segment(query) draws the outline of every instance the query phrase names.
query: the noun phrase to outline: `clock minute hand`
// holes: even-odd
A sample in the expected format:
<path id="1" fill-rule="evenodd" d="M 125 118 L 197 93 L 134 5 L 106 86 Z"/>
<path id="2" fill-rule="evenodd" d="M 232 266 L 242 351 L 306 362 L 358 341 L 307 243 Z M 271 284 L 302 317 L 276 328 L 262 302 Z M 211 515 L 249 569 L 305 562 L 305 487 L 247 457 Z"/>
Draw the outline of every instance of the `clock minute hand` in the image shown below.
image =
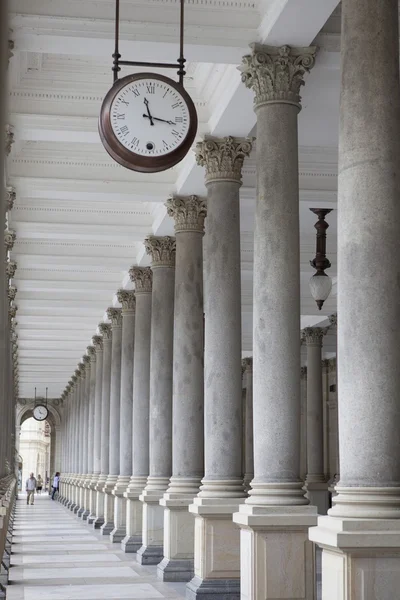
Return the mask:
<path id="1" fill-rule="evenodd" d="M 164 122 L 168 124 L 172 125 L 176 124 L 173 121 L 161 119 L 162 118 L 153 117 L 152 115 L 152 120 L 156 120 L 162 122 Z M 143 117 L 147 118 L 151 118 L 148 115 L 144 114 L 143 113 Z"/>
<path id="2" fill-rule="evenodd" d="M 148 98 L 144 98 L 144 103 L 146 107 L 148 115 L 143 115 L 150 119 L 150 122 L 151 126 L 154 126 L 153 118 L 150 112 L 149 107 L 149 103 L 147 99 Z"/>

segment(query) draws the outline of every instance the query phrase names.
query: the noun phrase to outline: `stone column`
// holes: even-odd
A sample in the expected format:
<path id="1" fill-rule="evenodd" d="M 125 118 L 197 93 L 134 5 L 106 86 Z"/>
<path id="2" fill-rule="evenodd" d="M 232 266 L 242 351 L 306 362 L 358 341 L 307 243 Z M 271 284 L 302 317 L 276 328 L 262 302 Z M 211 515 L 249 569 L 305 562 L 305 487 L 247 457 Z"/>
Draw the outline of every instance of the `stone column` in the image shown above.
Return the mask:
<path id="1" fill-rule="evenodd" d="M 328 457 L 329 475 L 328 490 L 332 495 L 336 495 L 335 486 L 339 480 L 340 476 L 339 453 L 338 420 L 337 384 L 336 361 L 336 357 L 328 360 L 328 381 L 330 389 L 328 399 Z"/>
<path id="2" fill-rule="evenodd" d="M 126 552 L 136 552 L 142 545 L 142 509 L 143 505 L 139 498 L 146 484 L 149 471 L 149 399 L 150 365 L 151 316 L 152 294 L 152 272 L 150 267 L 132 267 L 129 272 L 131 281 L 135 283 L 136 308 L 135 325 L 133 380 L 132 435 L 132 474 L 127 491 L 123 494 L 127 501 L 126 508 L 126 535 L 121 544 L 122 549 Z"/>
<path id="3" fill-rule="evenodd" d="M 323 337 L 328 330 L 317 327 L 307 327 L 301 332 L 307 348 L 307 473 L 305 487 L 310 503 L 316 506 L 319 514 L 326 514 L 329 507 L 329 500 L 326 477 L 324 472 L 323 417 L 323 393 L 322 370 L 322 349 Z"/>
<path id="4" fill-rule="evenodd" d="M 120 289 L 117 294 L 118 300 L 122 306 L 122 329 L 120 406 L 120 432 L 119 475 L 113 491 L 114 499 L 114 529 L 109 536 L 112 542 L 120 542 L 126 537 L 126 499 L 123 494 L 127 491 L 132 471 L 132 414 L 133 392 L 133 367 L 135 324 L 135 291 Z"/>
<path id="5" fill-rule="evenodd" d="M 166 203 L 168 214 L 175 220 L 176 249 L 174 320 L 173 379 L 173 398 L 172 475 L 169 486 L 159 504 L 164 507 L 164 558 L 158 566 L 158 577 L 164 581 L 188 581 L 193 577 L 194 539 L 194 518 L 188 511 L 188 507 L 198 493 L 204 470 L 204 384 L 203 285 L 203 253 L 202 242 L 206 212 L 206 201 L 195 196 L 174 197 Z"/>
<path id="6" fill-rule="evenodd" d="M 323 547 L 322 570 L 322 586 L 325 599 L 353 600 L 360 598 L 381 600 L 396 596 L 399 584 L 400 561 L 400 414 L 398 401 L 400 385 L 400 306 L 398 296 L 400 238 L 397 231 L 400 214 L 400 111 L 398 2 L 394 0 L 378 3 L 368 0 L 350 0 L 342 4 L 340 130 L 339 135 L 338 227 L 338 378 L 340 478 L 328 517 L 320 517 L 318 527 L 310 531 L 310 538 Z"/>
<path id="7" fill-rule="evenodd" d="M 93 525 L 94 521 L 99 518 L 101 523 L 104 514 L 102 505 L 103 499 L 100 491 L 97 491 L 97 485 L 101 472 L 101 425 L 102 403 L 103 362 L 103 339 L 101 335 L 96 335 L 91 338 L 96 351 L 95 391 L 94 406 L 94 429 L 93 452 L 93 475 L 91 483 L 91 489 L 93 493 L 92 502 L 94 502 L 93 508 L 88 518 L 88 524 Z"/>
<path id="8" fill-rule="evenodd" d="M 87 498 L 87 511 L 86 520 L 88 521 L 90 517 L 95 512 L 95 494 L 92 488 L 92 485 L 94 473 L 94 422 L 95 418 L 94 414 L 95 408 L 96 365 L 96 350 L 94 346 L 91 345 L 87 347 L 87 352 L 90 362 L 90 367 L 88 381 L 88 434 L 88 440 L 87 444 L 88 448 L 88 464 L 87 477 L 85 483 Z"/>
<path id="9" fill-rule="evenodd" d="M 259 600 L 273 597 L 310 598 L 314 585 L 312 546 L 307 541 L 308 527 L 316 523 L 316 508 L 307 506 L 300 478 L 300 348 L 299 340 L 300 320 L 300 293 L 298 143 L 297 116 L 301 107 L 299 93 L 305 74 L 313 67 L 316 47 L 302 48 L 260 46 L 254 43 L 252 53 L 244 57 L 241 69 L 243 82 L 255 92 L 254 108 L 257 116 L 257 146 L 256 150 L 257 182 L 254 247 L 253 371 L 254 455 L 254 476 L 248 498 L 233 519 L 241 528 L 241 553 L 243 564 L 241 572 L 241 597 Z"/>
<path id="10" fill-rule="evenodd" d="M 78 378 L 75 374 L 71 378 L 72 385 L 71 388 L 71 409 L 70 413 L 71 417 L 71 470 L 69 484 L 69 491 L 70 497 L 67 506 L 70 510 L 74 510 L 76 505 L 75 498 L 75 479 L 77 471 L 77 466 L 76 462 L 77 454 L 77 441 L 76 428 L 77 426 L 76 409 L 77 382 Z"/>
<path id="11" fill-rule="evenodd" d="M 78 380 L 78 426 L 77 430 L 78 436 L 77 444 L 78 450 L 78 475 L 76 479 L 77 505 L 74 510 L 78 517 L 80 517 L 84 511 L 83 500 L 83 492 L 82 483 L 84 479 L 83 470 L 83 464 L 84 460 L 83 456 L 84 444 L 84 414 L 85 392 L 85 364 L 81 361 L 78 365 L 77 375 L 79 371 Z"/>
<path id="12" fill-rule="evenodd" d="M 253 438 L 253 389 L 252 376 L 253 362 L 252 357 L 247 357 L 242 360 L 242 365 L 245 370 L 244 372 L 246 383 L 245 413 L 244 440 L 244 467 L 244 487 L 247 492 L 250 488 L 250 484 L 253 478 L 254 474 Z"/>
<path id="13" fill-rule="evenodd" d="M 301 367 L 301 395 L 300 418 L 300 479 L 305 481 L 307 473 L 307 367 Z"/>
<path id="14" fill-rule="evenodd" d="M 167 236 L 163 237 L 151 236 L 144 243 L 147 252 L 152 258 L 153 284 L 151 322 L 150 388 L 149 439 L 149 477 L 140 498 L 143 503 L 142 530 L 143 544 L 137 553 L 137 559 L 140 564 L 157 564 L 163 559 L 163 519 L 164 511 L 159 502 L 168 486 L 172 471 L 172 382 L 173 348 L 174 298 L 175 260 L 175 238 Z"/>
<path id="15" fill-rule="evenodd" d="M 81 516 L 82 520 L 86 520 L 90 513 L 89 506 L 88 479 L 89 477 L 88 471 L 89 427 L 89 416 L 90 394 L 90 357 L 86 354 L 82 359 L 85 366 L 84 391 L 83 422 L 83 475 L 81 481 L 81 485 L 83 497 L 83 510 Z"/>
<path id="16" fill-rule="evenodd" d="M 242 471 L 242 409 L 241 340 L 240 221 L 239 190 L 241 185 L 241 174 L 244 158 L 249 155 L 252 147 L 251 141 L 228 137 L 223 139 L 208 139 L 197 144 L 197 161 L 200 166 L 204 166 L 206 174 L 205 180 L 208 193 L 204 245 L 205 264 L 204 275 L 205 347 L 204 351 L 205 471 L 200 493 L 188 510 L 195 515 L 195 538 L 194 577 L 187 586 L 187 598 L 192 599 L 205 595 L 211 598 L 220 593 L 225 598 L 239 598 L 239 532 L 232 522 L 232 516 L 244 495 Z"/>
<path id="17" fill-rule="evenodd" d="M 100 473 L 96 485 L 97 496 L 96 497 L 96 519 L 92 522 L 95 529 L 102 527 L 105 521 L 105 496 L 104 489 L 109 471 L 109 456 L 110 434 L 110 395 L 111 373 L 111 352 L 112 336 L 111 325 L 107 323 L 99 323 L 99 330 L 103 337 L 103 353 L 101 411 L 100 424 L 101 422 L 100 437 Z"/>
<path id="18" fill-rule="evenodd" d="M 119 472 L 120 420 L 120 401 L 121 379 L 121 355 L 122 333 L 122 314 L 120 308 L 111 307 L 107 309 L 107 315 L 111 322 L 112 334 L 110 395 L 109 426 L 109 471 L 104 488 L 105 498 L 105 521 L 101 528 L 102 535 L 108 535 L 114 530 L 114 499 L 112 492 L 117 481 Z"/>

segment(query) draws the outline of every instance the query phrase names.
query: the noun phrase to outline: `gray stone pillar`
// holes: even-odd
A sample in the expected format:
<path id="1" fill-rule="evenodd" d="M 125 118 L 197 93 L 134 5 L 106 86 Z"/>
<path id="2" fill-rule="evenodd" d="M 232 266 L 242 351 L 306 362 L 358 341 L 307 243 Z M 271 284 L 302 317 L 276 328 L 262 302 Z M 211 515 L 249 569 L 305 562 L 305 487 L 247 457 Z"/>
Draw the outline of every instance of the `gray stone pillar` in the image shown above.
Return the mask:
<path id="1" fill-rule="evenodd" d="M 164 581 L 189 581 L 193 576 L 194 540 L 194 518 L 187 510 L 198 492 L 204 469 L 204 395 L 203 274 L 203 253 L 202 242 L 206 212 L 206 201 L 195 196 L 174 197 L 166 203 L 168 214 L 175 220 L 176 248 L 174 322 L 173 375 L 173 400 L 172 475 L 168 489 L 159 503 L 164 507 L 164 558 L 158 566 L 158 576 Z"/>
<path id="2" fill-rule="evenodd" d="M 142 546 L 137 553 L 137 559 L 140 564 L 157 564 L 163 559 L 163 541 L 164 511 L 159 502 L 168 486 L 172 471 L 172 382 L 173 348 L 174 298 L 175 260 L 175 238 L 167 236 L 163 237 L 150 236 L 144 243 L 147 253 L 152 257 L 153 284 L 151 322 L 150 388 L 149 439 L 150 443 L 149 468 L 149 477 L 140 499 L 143 503 L 143 513 Z"/>
<path id="3" fill-rule="evenodd" d="M 88 452 L 89 430 L 89 416 L 90 394 L 90 358 L 86 353 L 82 359 L 85 366 L 84 391 L 83 420 L 83 473 L 81 481 L 81 485 L 83 498 L 83 505 L 82 503 L 83 510 L 80 516 L 82 520 L 86 520 L 90 512 L 89 507 L 88 480 Z"/>
<path id="4" fill-rule="evenodd" d="M 126 535 L 121 544 L 122 549 L 126 552 L 136 552 L 142 545 L 142 509 L 143 505 L 139 498 L 146 484 L 149 471 L 149 399 L 150 365 L 151 316 L 152 294 L 152 272 L 150 267 L 143 268 L 133 266 L 129 272 L 131 281 L 135 283 L 136 306 L 134 350 L 133 381 L 132 434 L 132 474 L 127 491 L 123 494 L 127 501 L 126 508 Z"/>
<path id="5" fill-rule="evenodd" d="M 326 514 L 329 507 L 328 487 L 324 471 L 324 447 L 323 424 L 323 394 L 322 371 L 322 349 L 323 337 L 328 330 L 317 327 L 309 327 L 304 329 L 302 333 L 307 349 L 307 469 L 306 484 L 307 496 L 312 504 L 316 506 L 319 514 Z"/>
<path id="6" fill-rule="evenodd" d="M 67 507 L 73 511 L 76 505 L 75 496 L 75 480 L 77 472 L 77 418 L 76 412 L 77 410 L 77 376 L 74 374 L 71 378 L 72 383 L 71 392 L 71 462 L 70 485 L 69 483 L 70 491 L 70 499 Z"/>
<path id="7" fill-rule="evenodd" d="M 338 215 L 338 363 L 340 478 L 329 517 L 320 517 L 318 529 L 310 531 L 310 538 L 323 546 L 322 584 L 326 600 L 339 597 L 332 584 L 332 569 L 336 572 L 335 581 L 347 581 L 340 596 L 346 600 L 371 597 L 381 600 L 397 594 L 400 569 L 400 426 L 399 396 L 400 382 L 400 305 L 398 295 L 400 238 L 397 231 L 400 214 L 400 134 L 399 23 L 398 2 L 394 0 L 376 3 L 371 0 L 350 0 L 342 3 L 341 56 L 341 90 L 339 144 Z"/>
<path id="8" fill-rule="evenodd" d="M 110 396 L 110 409 L 109 416 L 110 420 L 109 445 L 109 471 L 104 488 L 105 496 L 105 522 L 101 528 L 102 535 L 108 535 L 114 530 L 114 497 L 112 493 L 118 478 L 119 470 L 120 430 L 120 401 L 121 379 L 121 356 L 122 334 L 122 314 L 120 308 L 110 307 L 107 310 L 107 315 L 111 322 L 112 334 L 111 367 Z"/>
<path id="9" fill-rule="evenodd" d="M 301 395 L 300 418 L 300 478 L 305 481 L 307 473 L 307 367 L 301 367 Z"/>
<path id="10" fill-rule="evenodd" d="M 78 424 L 77 431 L 78 437 L 77 441 L 78 455 L 78 474 L 76 478 L 76 491 L 77 495 L 76 502 L 77 506 L 73 510 L 80 518 L 84 510 L 83 503 L 83 492 L 82 483 L 84 479 L 83 470 L 84 456 L 83 458 L 84 448 L 84 414 L 85 392 L 85 379 L 86 375 L 85 370 L 85 364 L 81 361 L 78 365 L 78 370 L 74 372 L 78 375 Z"/>
<path id="11" fill-rule="evenodd" d="M 94 420 L 93 461 L 93 475 L 91 483 L 91 487 L 93 494 L 94 507 L 88 518 L 88 524 L 93 524 L 96 518 L 103 519 L 104 514 L 102 505 L 103 503 L 102 493 L 97 490 L 97 485 L 101 472 L 101 424 L 102 402 L 103 361 L 103 339 L 101 335 L 96 335 L 91 338 L 96 351 L 96 367 L 95 376 L 96 380 L 95 387 L 94 410 Z"/>
<path id="12" fill-rule="evenodd" d="M 241 526 L 241 555 L 247 566 L 241 572 L 241 586 L 253 600 L 266 599 L 271 588 L 276 590 L 276 596 L 287 594 L 296 598 L 309 593 L 300 591 L 305 587 L 312 589 L 314 583 L 313 568 L 308 564 L 313 549 L 307 542 L 308 527 L 316 523 L 316 508 L 307 506 L 300 478 L 300 348 L 299 340 L 300 320 L 300 273 L 298 143 L 297 115 L 301 107 L 299 93 L 305 75 L 314 65 L 316 47 L 302 48 L 260 46 L 254 43 L 252 53 L 244 57 L 241 69 L 243 82 L 255 92 L 254 108 L 257 116 L 257 188 L 254 247 L 253 366 L 254 466 L 254 476 L 248 498 L 233 520 Z M 261 556 L 257 552 L 260 543 L 269 551 Z M 297 529 L 295 544 L 291 528 L 295 518 Z M 277 555 L 282 556 L 280 569 L 275 568 Z"/>
<path id="13" fill-rule="evenodd" d="M 241 370 L 241 307 L 240 254 L 240 216 L 239 193 L 241 182 L 241 174 L 244 158 L 249 155 L 252 147 L 250 140 L 229 137 L 222 139 L 208 139 L 197 145 L 197 163 L 205 168 L 208 194 L 204 244 L 205 263 L 204 276 L 205 348 L 204 352 L 205 370 L 204 374 L 205 448 L 205 472 L 200 492 L 189 509 L 196 516 L 195 529 L 195 574 L 187 588 L 187 596 L 191 599 L 204 594 L 223 594 L 227 598 L 239 598 L 239 531 L 231 522 L 232 516 L 244 495 L 242 471 L 242 393 Z M 218 568 L 209 561 L 208 556 L 218 556 Z M 225 574 L 216 578 L 216 571 Z"/>
<path id="14" fill-rule="evenodd" d="M 90 361 L 88 399 L 89 403 L 88 410 L 88 466 L 87 477 L 85 483 L 87 490 L 87 507 L 88 513 L 86 519 L 90 525 L 94 520 L 89 521 L 90 517 L 95 513 L 95 494 L 92 488 L 94 473 L 94 438 L 95 416 L 95 399 L 96 377 L 96 348 L 92 345 L 87 347 L 87 351 Z"/>
<path id="15" fill-rule="evenodd" d="M 123 494 L 127 491 L 132 471 L 132 415 L 133 393 L 133 369 L 135 322 L 135 291 L 120 289 L 117 294 L 118 299 L 122 306 L 122 335 L 121 358 L 121 374 L 120 413 L 120 438 L 119 475 L 113 491 L 114 499 L 114 529 L 109 536 L 112 542 L 120 542 L 126 537 L 126 499 Z"/>
<path id="16" fill-rule="evenodd" d="M 244 427 L 244 486 L 246 491 L 250 490 L 250 484 L 254 476 L 253 431 L 253 389 L 252 376 L 253 362 L 252 357 L 247 357 L 242 360 L 242 367 L 244 367 L 244 373 L 246 384 L 246 392 L 244 418 L 245 422 Z"/>
<path id="17" fill-rule="evenodd" d="M 96 488 L 97 493 L 96 502 L 96 518 L 93 523 L 94 528 L 101 528 L 105 521 L 105 498 L 104 489 L 109 471 L 109 455 L 110 433 L 110 395 L 111 373 L 111 352 L 112 336 L 111 325 L 107 323 L 100 323 L 98 327 L 103 337 L 103 357 L 102 380 L 101 412 L 100 445 L 100 474 L 97 481 Z"/>

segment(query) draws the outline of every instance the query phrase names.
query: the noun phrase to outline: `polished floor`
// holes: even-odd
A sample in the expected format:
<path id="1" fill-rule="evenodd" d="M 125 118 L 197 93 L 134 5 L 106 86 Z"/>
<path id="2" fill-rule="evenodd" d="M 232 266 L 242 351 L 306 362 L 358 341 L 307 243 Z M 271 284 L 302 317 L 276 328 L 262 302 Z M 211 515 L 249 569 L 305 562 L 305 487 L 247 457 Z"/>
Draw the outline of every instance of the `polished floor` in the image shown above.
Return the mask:
<path id="1" fill-rule="evenodd" d="M 106 599 L 119 600 L 154 599 L 167 598 L 173 600 L 182 600 L 185 595 L 185 584 L 175 583 L 162 583 L 157 580 L 156 567 L 142 567 L 136 561 L 136 555 L 122 553 L 119 544 L 111 544 L 108 539 L 80 520 L 57 502 L 52 500 L 46 495 L 36 496 L 34 506 L 27 506 L 25 495 L 19 494 L 17 505 L 13 541 L 9 585 L 7 589 L 7 600 L 99 600 Z"/>

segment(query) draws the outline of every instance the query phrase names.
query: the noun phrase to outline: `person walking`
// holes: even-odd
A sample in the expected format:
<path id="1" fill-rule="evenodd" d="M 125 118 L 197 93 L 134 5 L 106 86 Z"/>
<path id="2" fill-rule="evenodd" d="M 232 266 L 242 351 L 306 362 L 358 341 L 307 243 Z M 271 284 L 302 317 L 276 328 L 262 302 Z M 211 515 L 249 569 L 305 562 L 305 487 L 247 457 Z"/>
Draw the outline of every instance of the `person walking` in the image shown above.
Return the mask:
<path id="1" fill-rule="evenodd" d="M 35 478 L 33 473 L 31 472 L 29 477 L 26 481 L 27 505 L 28 504 L 34 505 L 34 494 L 37 486 L 37 482 Z"/>
<path id="2" fill-rule="evenodd" d="M 59 487 L 60 473 L 58 472 L 56 472 L 56 473 L 53 480 L 53 485 L 52 500 L 55 500 L 55 495 L 57 491 L 58 493 Z"/>
<path id="3" fill-rule="evenodd" d="M 39 495 L 41 494 L 43 485 L 43 480 L 40 474 L 38 474 L 37 481 L 37 485 L 36 490 Z"/>

